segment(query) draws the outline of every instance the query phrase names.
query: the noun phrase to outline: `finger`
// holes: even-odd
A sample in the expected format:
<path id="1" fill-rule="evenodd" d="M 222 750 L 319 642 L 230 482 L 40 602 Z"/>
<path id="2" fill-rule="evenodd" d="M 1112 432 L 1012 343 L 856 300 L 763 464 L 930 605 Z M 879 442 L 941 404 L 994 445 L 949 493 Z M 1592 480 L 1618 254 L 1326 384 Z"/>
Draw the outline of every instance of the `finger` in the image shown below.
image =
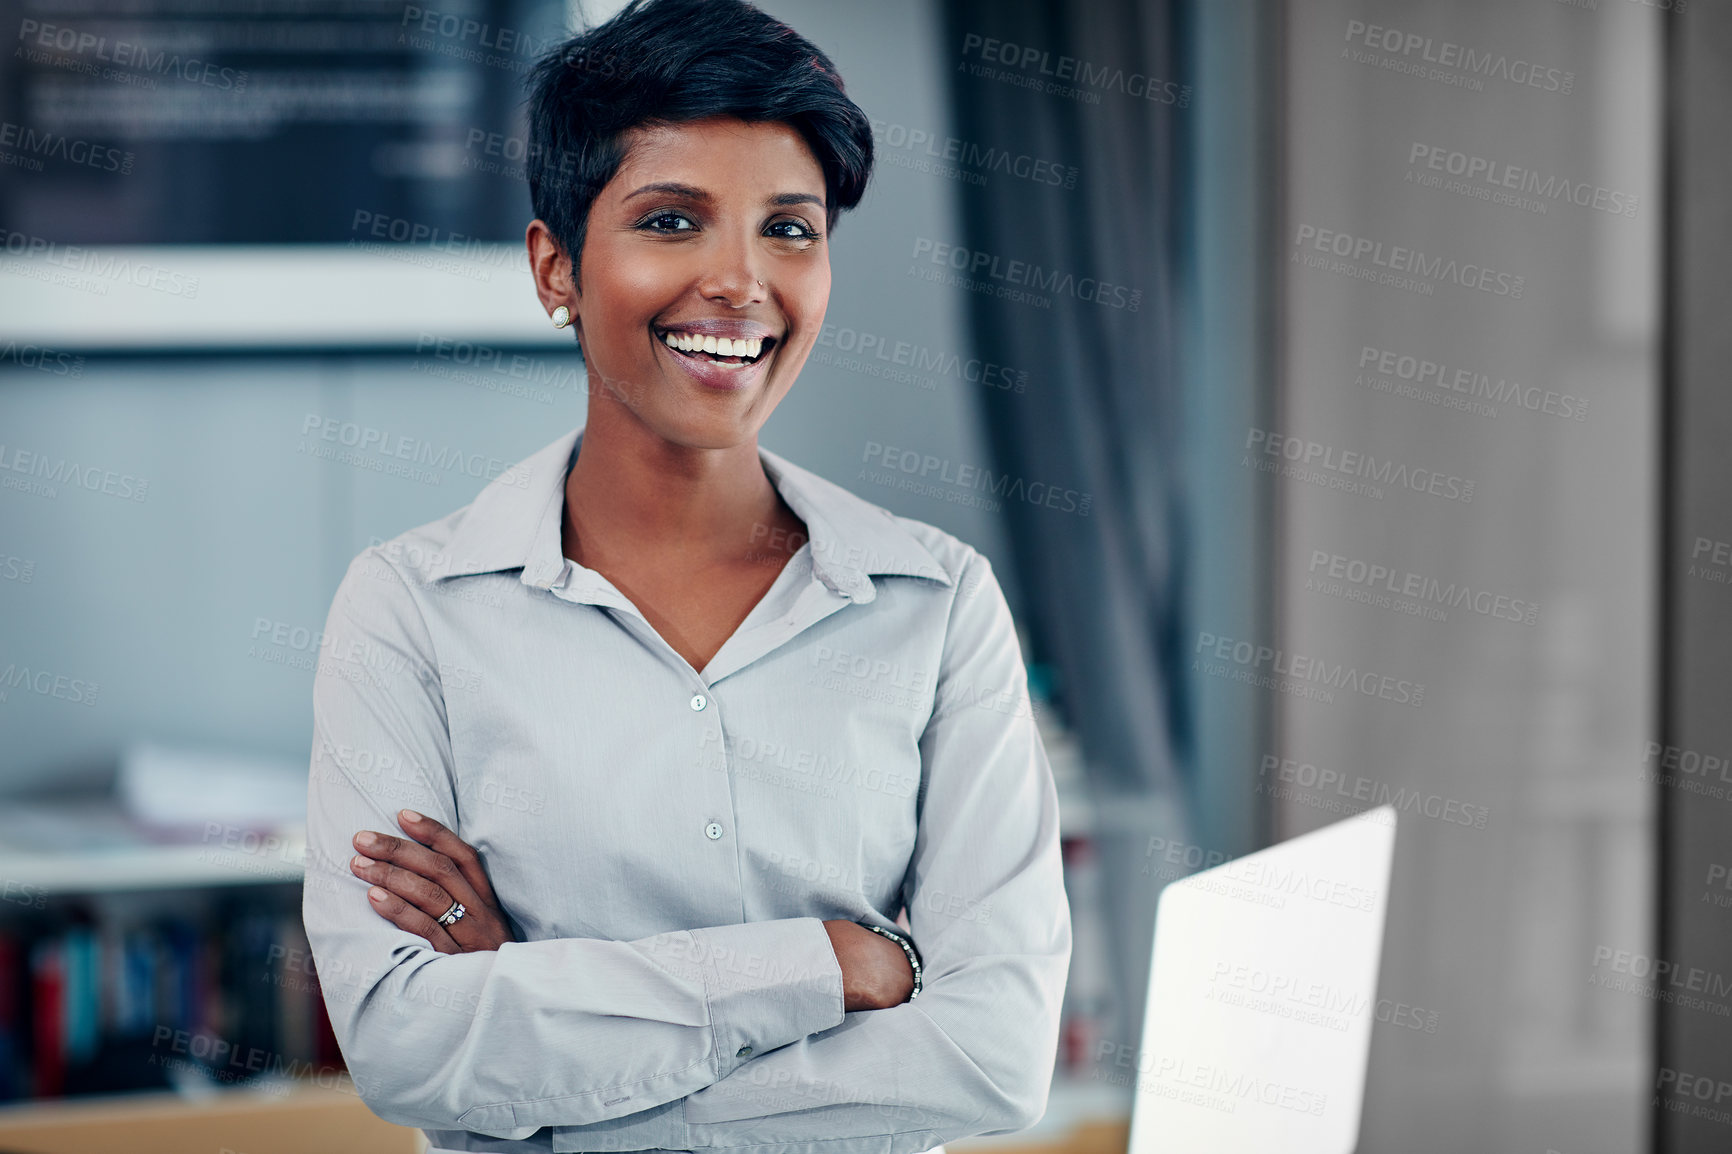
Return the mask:
<path id="1" fill-rule="evenodd" d="M 468 908 L 483 908 L 484 904 L 454 862 L 448 857 L 410 839 L 369 831 L 363 831 L 355 836 L 354 844 L 362 856 L 389 863 L 415 874 L 438 886 L 454 900 L 461 902 Z"/>
<path id="2" fill-rule="evenodd" d="M 399 812 L 400 825 L 416 841 L 449 858 L 469 883 L 474 894 L 489 906 L 497 907 L 497 902 L 479 854 L 446 826 L 434 819 L 405 808 Z"/>
<path id="3" fill-rule="evenodd" d="M 369 902 L 376 913 L 401 929 L 426 939 L 440 953 L 460 953 L 462 949 L 436 921 L 401 898 L 378 886 L 372 886 L 368 892 Z"/>
<path id="4" fill-rule="evenodd" d="M 462 900 L 452 896 L 444 889 L 420 875 L 385 862 L 379 862 L 360 855 L 351 859 L 351 870 L 359 877 L 389 891 L 435 919 L 440 917 L 452 908 L 452 902 Z"/>

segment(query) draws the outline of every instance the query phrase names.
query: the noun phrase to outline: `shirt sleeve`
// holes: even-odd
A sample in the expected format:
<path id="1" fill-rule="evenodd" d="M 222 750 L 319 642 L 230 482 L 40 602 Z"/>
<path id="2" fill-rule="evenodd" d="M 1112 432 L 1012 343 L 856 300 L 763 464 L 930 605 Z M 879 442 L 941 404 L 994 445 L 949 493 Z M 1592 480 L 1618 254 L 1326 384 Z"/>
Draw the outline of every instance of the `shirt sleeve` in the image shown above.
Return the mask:
<path id="1" fill-rule="evenodd" d="M 757 1058 L 686 1098 L 684 1115 L 695 1148 L 753 1146 L 755 1154 L 786 1154 L 821 1149 L 825 1141 L 888 1135 L 876 1154 L 910 1154 L 962 1136 L 1009 1133 L 1033 1125 L 1044 1114 L 1056 1058 L 1060 1010 L 1071 951 L 1071 922 L 1064 890 L 1056 790 L 1030 706 L 1025 670 L 1008 607 L 986 559 L 974 553 L 963 569 L 944 642 L 934 711 L 920 742 L 923 776 L 918 833 L 903 891 L 912 936 L 922 956 L 924 988 L 918 999 L 891 1008 L 846 1014 L 844 1023 Z"/>
<path id="2" fill-rule="evenodd" d="M 303 915 L 327 1010 L 359 1095 L 380 1118 L 404 1125 L 521 1140 L 544 1126 L 607 1124 L 623 1132 L 594 1149 L 625 1149 L 667 1143 L 684 1148 L 684 1125 L 665 1105 L 730 1075 L 748 1059 L 844 1021 L 841 971 L 821 921 L 811 916 L 669 932 L 633 941 L 562 939 L 506 944 L 496 951 L 446 955 L 373 913 L 364 883 L 349 871 L 353 834 L 364 829 L 401 834 L 395 815 L 404 807 L 431 815 L 459 832 L 440 664 L 415 596 L 396 568 L 371 549 L 351 563 L 329 614 L 315 677 Z M 766 956 L 782 963 L 767 972 L 739 960 Z"/>

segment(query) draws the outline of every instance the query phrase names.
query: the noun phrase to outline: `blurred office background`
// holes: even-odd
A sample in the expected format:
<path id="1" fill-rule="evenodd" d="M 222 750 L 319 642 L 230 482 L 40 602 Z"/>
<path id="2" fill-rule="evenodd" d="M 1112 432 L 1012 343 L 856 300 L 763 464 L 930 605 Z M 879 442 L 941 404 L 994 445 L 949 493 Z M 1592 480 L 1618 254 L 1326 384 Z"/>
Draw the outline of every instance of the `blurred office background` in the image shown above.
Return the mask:
<path id="1" fill-rule="evenodd" d="M 952 531 L 991 557 L 1018 616 L 1063 804 L 1076 948 L 1051 1110 L 1033 1133 L 974 1146 L 1122 1150 L 1156 897 L 1167 881 L 1386 801 L 1402 810 L 1360 1150 L 1691 1151 L 1727 1144 L 1732 1000 L 1726 645 L 1732 552 L 1718 295 L 1726 156 L 1713 122 L 1732 85 L 1732 11 L 1718 0 L 1305 0 L 770 0 L 762 5 L 828 51 L 874 124 L 878 165 L 866 200 L 834 233 L 834 289 L 821 345 L 764 432 L 766 446 L 876 502 Z M 90 1117 L 46 1108 L 155 1084 L 192 1103 L 229 1077 L 197 1037 L 263 1048 L 315 1083 L 336 1144 L 360 1134 L 297 942 L 293 774 L 306 772 L 316 636 L 350 557 L 469 501 L 493 475 L 584 421 L 582 365 L 536 304 L 520 243 L 529 214 L 518 85 L 539 47 L 619 5 L 502 0 L 257 4 L 243 17 L 192 4 L 0 3 L 0 613 L 0 1098 L 0 1143 L 44 1150 Z M 219 1146 L 274 1150 L 251 1130 L 188 1113 Z M 377 450 L 401 437 L 418 449 L 414 471 Z M 254 1114 L 303 1100 L 279 1085 Z"/>

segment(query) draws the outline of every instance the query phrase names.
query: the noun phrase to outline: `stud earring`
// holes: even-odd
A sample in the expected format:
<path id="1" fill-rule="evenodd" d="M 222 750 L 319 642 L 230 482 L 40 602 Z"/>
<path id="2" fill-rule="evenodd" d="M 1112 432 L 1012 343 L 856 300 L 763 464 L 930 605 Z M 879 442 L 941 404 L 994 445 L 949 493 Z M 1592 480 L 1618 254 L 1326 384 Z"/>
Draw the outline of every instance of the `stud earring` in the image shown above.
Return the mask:
<path id="1" fill-rule="evenodd" d="M 564 305 L 560 305 L 554 311 L 551 318 L 555 328 L 563 328 L 569 325 L 571 318 L 570 309 Z"/>

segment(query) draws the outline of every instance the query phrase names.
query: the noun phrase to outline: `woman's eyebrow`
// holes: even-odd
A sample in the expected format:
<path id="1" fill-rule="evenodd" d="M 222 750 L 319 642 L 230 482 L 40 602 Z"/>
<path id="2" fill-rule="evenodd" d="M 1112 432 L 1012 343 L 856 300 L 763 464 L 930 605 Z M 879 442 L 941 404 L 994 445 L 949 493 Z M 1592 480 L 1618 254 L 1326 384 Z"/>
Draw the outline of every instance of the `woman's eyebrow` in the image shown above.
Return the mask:
<path id="1" fill-rule="evenodd" d="M 711 194 L 701 188 L 676 182 L 654 182 L 640 187 L 627 194 L 626 200 L 648 193 L 657 193 L 678 196 L 695 201 L 706 202 L 712 200 Z M 788 192 L 772 195 L 765 203 L 779 207 L 784 207 L 802 204 L 810 204 L 820 209 L 827 207 L 824 199 L 812 194 Z"/>
<path id="2" fill-rule="evenodd" d="M 711 199 L 710 194 L 704 190 L 696 187 L 675 182 L 655 182 L 640 187 L 626 195 L 628 199 L 647 193 L 654 192 L 675 195 L 694 200 L 707 201 Z"/>

